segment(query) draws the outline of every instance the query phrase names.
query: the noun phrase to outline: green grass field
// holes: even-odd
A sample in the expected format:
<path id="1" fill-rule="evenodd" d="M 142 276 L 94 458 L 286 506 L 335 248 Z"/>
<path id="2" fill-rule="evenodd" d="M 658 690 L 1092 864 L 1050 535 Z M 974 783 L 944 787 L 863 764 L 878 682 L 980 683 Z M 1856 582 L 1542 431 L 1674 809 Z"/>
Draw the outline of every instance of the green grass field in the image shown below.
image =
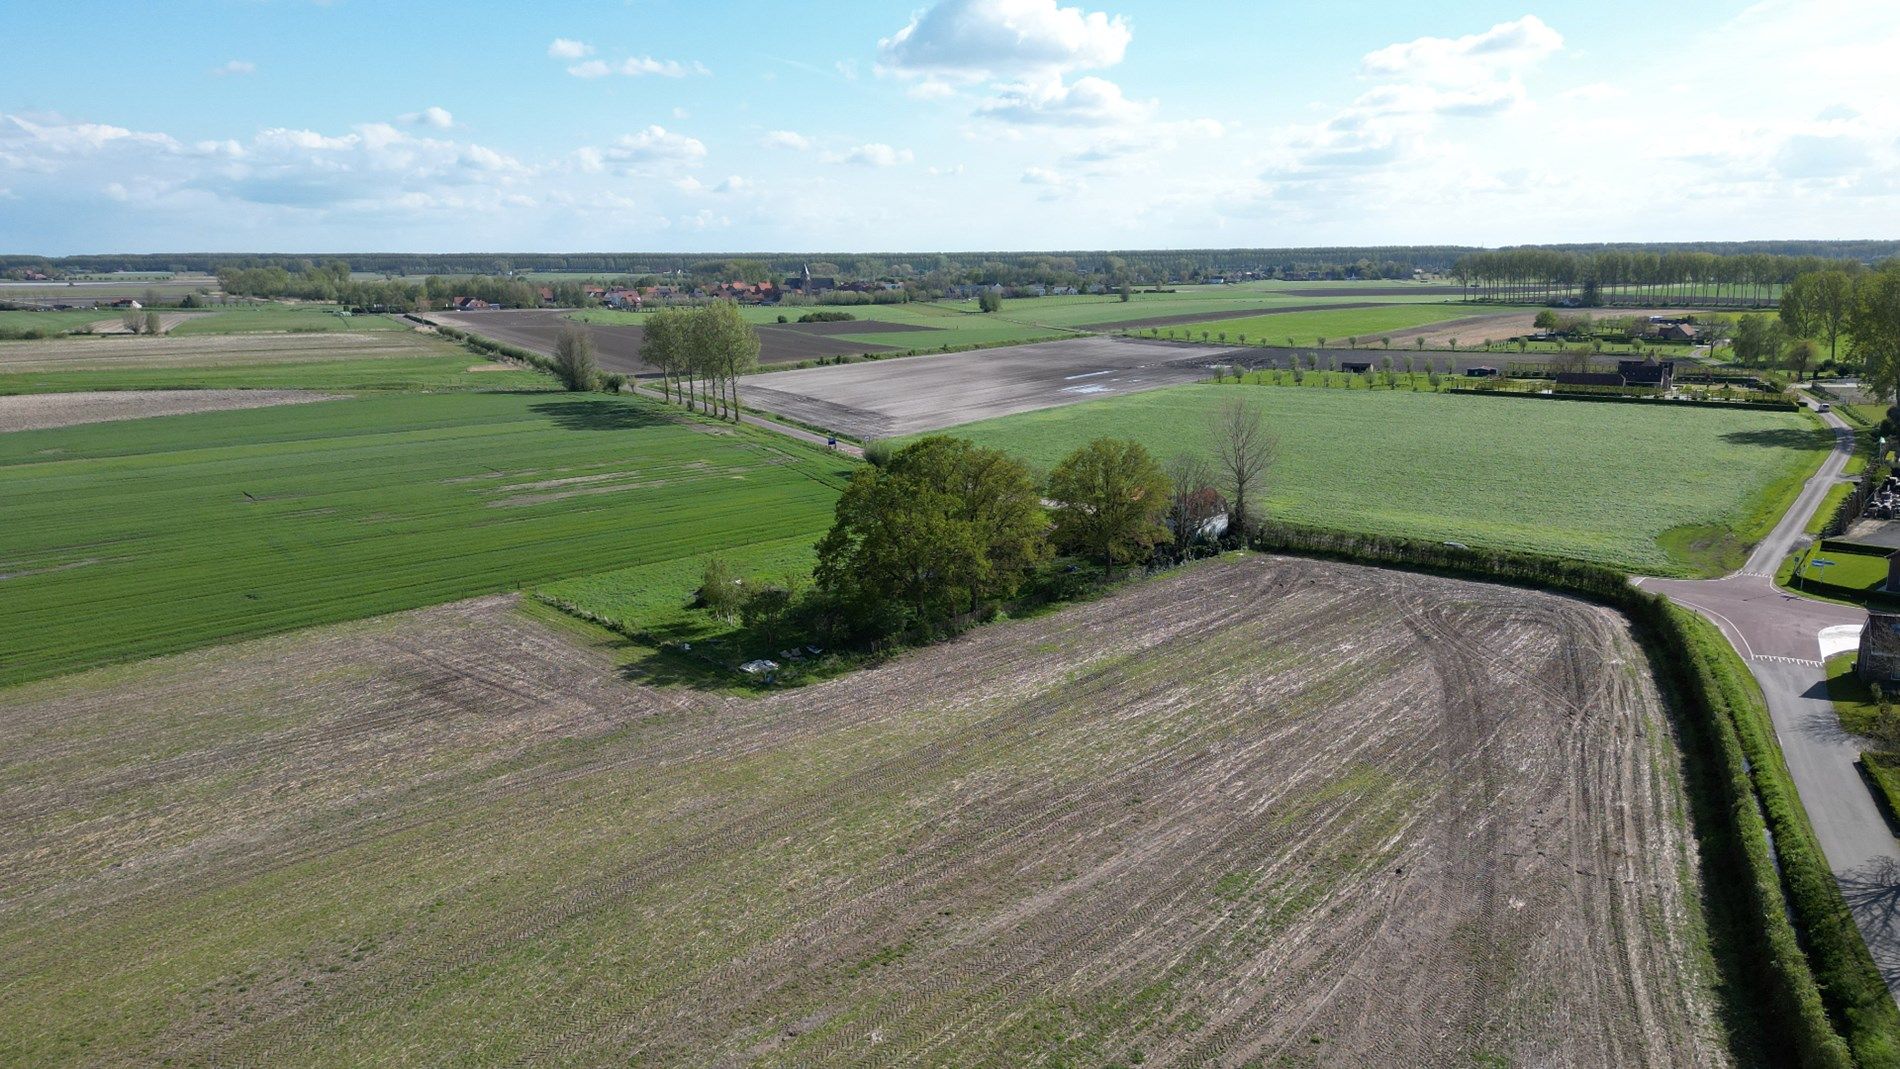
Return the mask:
<path id="1" fill-rule="evenodd" d="M 645 400 L 599 395 L 462 393 L 396 396 L 0 434 L 0 553 L 8 610 L 0 616 L 0 686 L 67 670 L 594 573 L 818 534 L 827 526 L 846 462 L 763 432 L 690 423 Z"/>
<path id="2" fill-rule="evenodd" d="M 260 304 L 217 310 L 192 317 L 182 322 L 169 333 L 179 335 L 239 333 L 281 331 L 342 331 L 409 330 L 412 325 L 395 317 L 384 315 L 343 315 L 334 307 L 315 305 Z"/>
<path id="3" fill-rule="evenodd" d="M 1423 326 L 1462 318 L 1473 314 L 1467 309 L 1445 304 L 1413 303 L 1380 307 L 1280 313 L 1204 322 L 1172 328 L 1161 328 L 1164 338 L 1171 329 L 1181 332 L 1181 336 L 1199 338 L 1203 331 L 1215 338 L 1224 333 L 1233 340 L 1244 336 L 1251 342 L 1284 345 L 1290 337 L 1298 344 L 1316 344 L 1321 337 L 1333 343 L 1344 343 L 1348 337 L 1358 336 L 1363 344 L 1373 341 L 1383 332 Z"/>
<path id="4" fill-rule="evenodd" d="M 30 334 L 42 337 L 54 336 L 92 323 L 116 318 L 120 313 L 109 310 L 88 310 L 35 311 L 0 310 L 0 339 L 25 337 Z"/>
<path id="5" fill-rule="evenodd" d="M 1269 479 L 1266 507 L 1275 518 L 1312 525 L 1546 552 L 1658 574 L 1718 573 L 1723 565 L 1681 549 L 1678 533 L 1718 527 L 1746 544 L 1766 532 L 1821 457 L 1829 439 L 1796 414 L 1700 409 L 1653 410 L 1634 405 L 1501 399 L 1424 393 L 1195 385 L 1153 391 L 969 424 L 953 432 L 986 445 L 1004 448 L 1046 468 L 1091 438 L 1108 436 L 1140 439 L 1162 460 L 1183 449 L 1206 448 L 1201 430 L 1214 406 L 1242 391 L 1263 408 L 1282 451 Z"/>

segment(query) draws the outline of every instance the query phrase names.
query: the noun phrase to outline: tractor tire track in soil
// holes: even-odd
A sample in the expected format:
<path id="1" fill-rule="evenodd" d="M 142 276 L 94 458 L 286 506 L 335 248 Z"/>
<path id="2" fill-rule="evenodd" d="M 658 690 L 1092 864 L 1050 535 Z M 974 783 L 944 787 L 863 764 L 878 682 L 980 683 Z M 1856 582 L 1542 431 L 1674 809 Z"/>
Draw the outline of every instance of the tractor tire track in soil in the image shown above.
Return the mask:
<path id="1" fill-rule="evenodd" d="M 0 1056 L 109 1065 L 418 1062 L 731 1065 L 1096 1064 L 1140 1057 L 1149 1065 L 1356 1064 L 1726 1065 L 1700 934 L 1698 878 L 1671 724 L 1623 622 L 1608 610 L 1534 592 L 1335 564 L 1249 556 L 1201 565 L 1038 619 L 998 625 L 824 685 L 747 700 L 628 684 L 607 659 L 490 598 L 0 691 L 0 944 Z"/>

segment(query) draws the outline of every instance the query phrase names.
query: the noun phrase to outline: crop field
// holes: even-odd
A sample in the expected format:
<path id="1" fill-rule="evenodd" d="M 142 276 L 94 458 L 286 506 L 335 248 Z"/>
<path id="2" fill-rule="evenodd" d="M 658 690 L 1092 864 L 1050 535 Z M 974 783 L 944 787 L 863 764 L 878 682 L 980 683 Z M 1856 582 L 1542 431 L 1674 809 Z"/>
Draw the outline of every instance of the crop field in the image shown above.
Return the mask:
<path id="1" fill-rule="evenodd" d="M 16 1064 L 810 1064 L 1723 1065 L 1729 1062 L 1674 731 L 1624 623 L 1610 611 L 1534 592 L 1338 565 L 1251 557 L 1205 565 L 1049 616 L 992 627 L 834 683 L 746 701 L 627 684 L 607 647 L 591 652 L 490 598 L 0 690 L 0 1061 Z"/>
<path id="2" fill-rule="evenodd" d="M 264 389 L 297 388 L 324 390 L 457 389 L 547 389 L 554 385 L 548 376 L 477 356 L 446 340 L 416 332 L 380 331 L 369 333 L 310 333 L 72 338 L 0 344 L 0 394 L 139 389 Z"/>
<path id="3" fill-rule="evenodd" d="M 645 400 L 600 395 L 452 393 L 392 396 L 0 434 L 0 556 L 7 610 L 0 618 L 0 685 L 86 666 L 412 607 L 552 580 L 820 532 L 829 524 L 844 461 L 764 432 L 693 423 Z"/>
<path id="4" fill-rule="evenodd" d="M 957 428 L 956 434 L 1048 466 L 1096 436 L 1128 437 L 1142 441 L 1159 457 L 1210 446 L 1200 438 L 1210 410 L 1240 390 L 1262 407 L 1281 452 L 1269 479 L 1266 508 L 1275 518 L 1312 525 L 1551 553 L 1660 575 L 1726 570 L 1683 547 L 1713 529 L 1749 544 L 1766 533 L 1822 458 L 1830 436 L 1795 413 L 1688 408 L 1657 411 L 1637 405 L 1494 398 L 1396 391 L 1189 385 L 988 420 Z"/>
<path id="5" fill-rule="evenodd" d="M 357 333 L 368 331 L 405 331 L 413 329 L 412 324 L 399 318 L 381 314 L 347 315 L 330 306 L 262 303 L 215 310 L 192 316 L 173 329 L 172 333 L 182 335 L 288 331 L 292 332 L 333 331 Z"/>
<path id="6" fill-rule="evenodd" d="M 336 400 L 334 396 L 306 390 L 172 390 L 126 390 L 0 395 L 0 433 L 170 415 Z"/>

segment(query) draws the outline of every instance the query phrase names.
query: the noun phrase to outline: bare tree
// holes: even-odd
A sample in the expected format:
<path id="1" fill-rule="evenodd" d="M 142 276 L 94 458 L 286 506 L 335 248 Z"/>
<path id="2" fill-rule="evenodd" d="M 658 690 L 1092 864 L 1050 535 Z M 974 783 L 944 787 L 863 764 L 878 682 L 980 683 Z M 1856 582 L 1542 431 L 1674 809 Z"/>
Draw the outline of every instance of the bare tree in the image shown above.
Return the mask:
<path id="1" fill-rule="evenodd" d="M 1244 540 L 1250 528 L 1249 496 L 1257 496 L 1279 451 L 1278 442 L 1268 431 L 1264 415 L 1254 397 L 1240 396 L 1226 401 L 1214 411 L 1212 420 L 1213 452 L 1218 473 L 1225 485 L 1230 505 L 1230 528 Z"/>
<path id="2" fill-rule="evenodd" d="M 1176 551 L 1182 555 L 1199 536 L 1215 513 L 1214 491 L 1215 474 L 1212 466 L 1205 457 L 1195 453 L 1178 453 L 1163 467 L 1172 487 L 1167 520 L 1173 534 Z"/>

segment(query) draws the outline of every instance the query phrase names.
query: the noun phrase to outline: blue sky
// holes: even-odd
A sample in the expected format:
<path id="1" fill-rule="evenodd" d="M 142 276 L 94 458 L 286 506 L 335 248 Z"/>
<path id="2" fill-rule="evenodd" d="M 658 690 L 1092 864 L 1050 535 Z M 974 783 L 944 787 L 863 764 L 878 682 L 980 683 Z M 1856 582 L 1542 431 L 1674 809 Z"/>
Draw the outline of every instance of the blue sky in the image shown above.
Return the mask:
<path id="1" fill-rule="evenodd" d="M 922 250 L 1891 237 L 1900 214 L 1900 113 L 1890 65 L 1900 50 L 1900 5 L 1874 0 L 1553 4 L 958 0 L 828 3 L 374 3 L 369 0 L 199 0 L 21 5 L 7 14 L 9 63 L 0 72 L 0 251 Z"/>

